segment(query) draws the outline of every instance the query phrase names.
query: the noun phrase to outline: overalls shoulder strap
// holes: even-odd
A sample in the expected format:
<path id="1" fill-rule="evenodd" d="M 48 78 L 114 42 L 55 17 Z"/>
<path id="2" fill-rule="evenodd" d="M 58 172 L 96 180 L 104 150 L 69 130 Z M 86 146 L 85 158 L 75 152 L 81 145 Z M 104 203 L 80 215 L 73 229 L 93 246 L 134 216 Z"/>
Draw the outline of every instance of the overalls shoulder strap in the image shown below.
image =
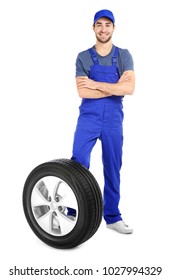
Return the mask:
<path id="1" fill-rule="evenodd" d="M 91 55 L 92 59 L 94 63 L 95 64 L 99 64 L 97 56 L 92 47 L 91 49 L 90 47 L 89 51 Z M 117 61 L 118 54 L 119 48 L 117 47 L 115 47 L 114 53 L 112 59 L 112 65 L 116 65 Z"/>
<path id="2" fill-rule="evenodd" d="M 99 64 L 97 56 L 92 47 L 91 49 L 90 47 L 89 51 L 91 55 L 92 59 L 94 63 L 95 64 Z"/>
<path id="3" fill-rule="evenodd" d="M 114 53 L 112 59 L 112 64 L 115 65 L 116 65 L 117 61 L 118 54 L 119 48 L 117 47 L 115 47 Z"/>

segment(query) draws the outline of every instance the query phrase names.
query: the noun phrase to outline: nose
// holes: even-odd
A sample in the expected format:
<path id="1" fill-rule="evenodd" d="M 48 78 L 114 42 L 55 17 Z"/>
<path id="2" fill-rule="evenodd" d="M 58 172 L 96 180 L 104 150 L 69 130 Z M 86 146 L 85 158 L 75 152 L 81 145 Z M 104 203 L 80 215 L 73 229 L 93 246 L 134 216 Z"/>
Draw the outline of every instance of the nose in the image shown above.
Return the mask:
<path id="1" fill-rule="evenodd" d="M 105 26 L 101 26 L 101 32 L 104 33 L 105 33 L 106 29 L 106 27 Z"/>

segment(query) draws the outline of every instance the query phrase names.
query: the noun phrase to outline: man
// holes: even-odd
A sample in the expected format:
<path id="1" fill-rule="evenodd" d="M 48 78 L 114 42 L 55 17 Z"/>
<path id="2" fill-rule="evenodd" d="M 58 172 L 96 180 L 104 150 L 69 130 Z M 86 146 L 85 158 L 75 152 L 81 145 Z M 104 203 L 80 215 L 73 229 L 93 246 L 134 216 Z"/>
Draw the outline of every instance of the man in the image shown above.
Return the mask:
<path id="1" fill-rule="evenodd" d="M 76 65 L 76 81 L 78 93 L 82 100 L 80 108 L 80 114 L 78 120 L 74 138 L 73 151 L 72 159 L 89 168 L 90 164 L 90 154 L 97 140 L 100 139 L 102 146 L 102 159 L 103 163 L 105 184 L 104 189 L 104 217 L 107 227 L 122 233 L 131 233 L 134 231 L 123 222 L 118 206 L 120 198 L 120 171 L 122 163 L 122 156 L 123 134 L 122 127 L 123 117 L 122 100 L 125 95 L 132 95 L 134 90 L 135 79 L 134 75 L 133 62 L 132 58 L 128 50 L 119 48 L 112 44 L 112 37 L 115 27 L 115 19 L 113 13 L 108 10 L 100 10 L 95 14 L 94 19 L 93 28 L 96 38 L 96 44 L 91 48 L 80 53 L 77 58 Z M 68 215 L 73 215 L 75 214 L 73 209 L 68 209 Z"/>

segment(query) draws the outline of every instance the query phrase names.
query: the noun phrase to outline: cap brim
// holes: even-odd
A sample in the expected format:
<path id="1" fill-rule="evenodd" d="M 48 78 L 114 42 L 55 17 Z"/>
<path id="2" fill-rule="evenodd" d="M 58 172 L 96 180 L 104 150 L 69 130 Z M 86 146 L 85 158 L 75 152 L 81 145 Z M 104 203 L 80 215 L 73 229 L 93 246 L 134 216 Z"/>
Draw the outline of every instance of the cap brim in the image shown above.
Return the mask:
<path id="1" fill-rule="evenodd" d="M 95 19 L 94 23 L 96 23 L 96 21 L 100 20 L 98 19 L 105 17 L 103 18 L 108 18 L 113 24 L 114 22 L 113 18 L 112 18 L 108 16 L 102 15 L 104 16 L 101 16 L 96 19 Z"/>

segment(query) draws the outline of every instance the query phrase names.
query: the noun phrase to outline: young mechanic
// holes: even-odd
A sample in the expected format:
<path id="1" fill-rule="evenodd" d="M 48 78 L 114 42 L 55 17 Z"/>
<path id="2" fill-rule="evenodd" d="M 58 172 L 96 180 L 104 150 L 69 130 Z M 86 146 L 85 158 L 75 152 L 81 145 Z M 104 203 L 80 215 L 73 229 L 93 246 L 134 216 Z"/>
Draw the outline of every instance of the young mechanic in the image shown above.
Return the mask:
<path id="1" fill-rule="evenodd" d="M 78 120 L 74 138 L 72 159 L 88 168 L 90 164 L 90 154 L 97 140 L 100 139 L 102 146 L 102 159 L 104 171 L 104 179 L 105 183 L 103 196 L 104 210 L 103 214 L 107 227 L 120 233 L 132 233 L 133 229 L 126 225 L 122 219 L 121 214 L 118 207 L 120 198 L 120 171 L 122 163 L 123 129 L 122 125 L 123 121 L 123 111 L 122 100 L 125 95 L 132 95 L 134 91 L 135 81 L 133 62 L 132 57 L 128 50 L 119 48 L 112 44 L 112 37 L 115 27 L 115 19 L 113 13 L 108 10 L 99 10 L 94 17 L 93 28 L 96 38 L 96 43 L 93 47 L 78 54 L 76 62 L 76 83 L 79 96 L 82 100 L 80 108 L 80 114 Z M 68 215 L 73 215 L 75 214 L 73 209 L 68 209 Z"/>

